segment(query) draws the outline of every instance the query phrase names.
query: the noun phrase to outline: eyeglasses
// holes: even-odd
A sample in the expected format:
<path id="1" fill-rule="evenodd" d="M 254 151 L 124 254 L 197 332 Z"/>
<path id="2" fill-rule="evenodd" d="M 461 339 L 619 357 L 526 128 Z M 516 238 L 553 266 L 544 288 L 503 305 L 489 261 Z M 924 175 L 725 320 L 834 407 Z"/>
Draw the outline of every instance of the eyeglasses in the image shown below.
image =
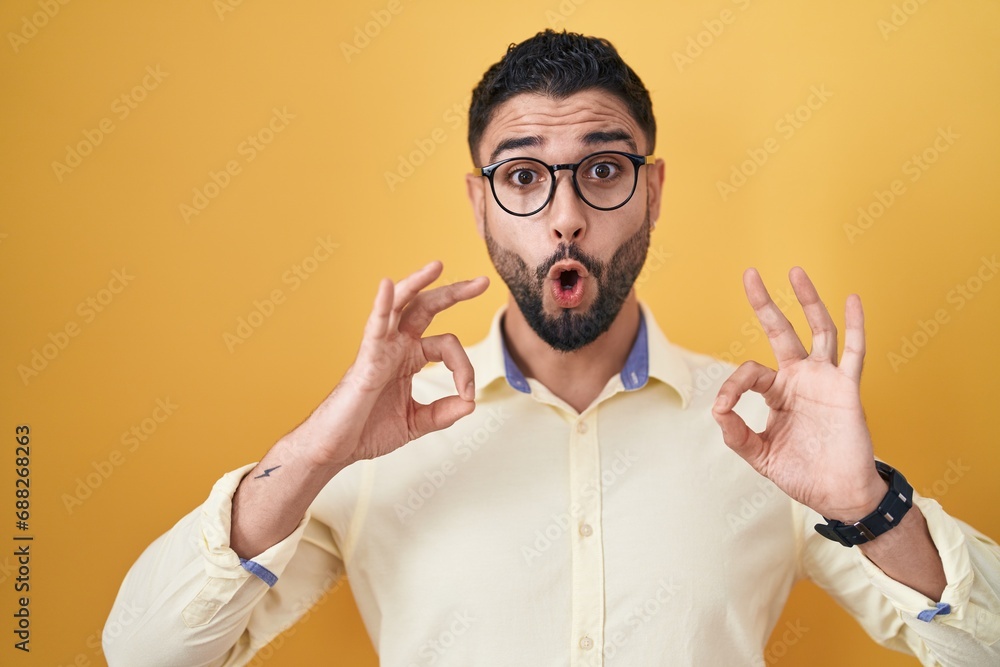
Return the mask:
<path id="1" fill-rule="evenodd" d="M 535 158 L 521 157 L 508 158 L 476 170 L 478 174 L 488 178 L 495 199 L 501 208 L 512 215 L 524 217 L 538 213 L 552 200 L 556 187 L 556 171 L 567 169 L 571 171 L 574 190 L 585 203 L 597 210 L 608 211 L 622 207 L 630 200 L 637 186 L 639 166 L 655 164 L 656 158 L 652 155 L 644 156 L 618 151 L 606 151 L 588 155 L 576 163 L 549 165 Z"/>

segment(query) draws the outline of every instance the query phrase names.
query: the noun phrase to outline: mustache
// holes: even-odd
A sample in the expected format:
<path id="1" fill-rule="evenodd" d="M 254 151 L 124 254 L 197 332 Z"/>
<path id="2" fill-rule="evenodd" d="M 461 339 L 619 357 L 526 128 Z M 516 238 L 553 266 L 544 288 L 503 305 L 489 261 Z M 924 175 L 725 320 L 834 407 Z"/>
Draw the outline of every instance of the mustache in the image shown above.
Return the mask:
<path id="1" fill-rule="evenodd" d="M 535 273 L 538 283 L 543 284 L 553 265 L 558 262 L 565 259 L 572 259 L 583 265 L 592 276 L 599 280 L 601 279 L 606 265 L 595 257 L 583 251 L 575 244 L 561 243 L 549 258 L 538 266 Z"/>

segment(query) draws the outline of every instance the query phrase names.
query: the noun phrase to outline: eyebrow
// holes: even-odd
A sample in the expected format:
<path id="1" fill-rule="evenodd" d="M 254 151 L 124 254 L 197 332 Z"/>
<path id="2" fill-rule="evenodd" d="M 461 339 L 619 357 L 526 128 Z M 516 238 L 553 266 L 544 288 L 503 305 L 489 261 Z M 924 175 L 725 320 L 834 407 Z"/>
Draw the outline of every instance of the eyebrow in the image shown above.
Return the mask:
<path id="1" fill-rule="evenodd" d="M 539 147 L 544 143 L 544 139 L 536 134 L 531 136 L 510 138 L 500 142 L 491 154 L 488 163 L 492 163 L 496 161 L 500 154 L 510 150 L 532 147 Z"/>
<path id="2" fill-rule="evenodd" d="M 623 130 L 611 130 L 609 131 L 596 131 L 585 134 L 582 139 L 583 145 L 590 146 L 619 142 L 625 142 L 632 152 L 638 152 L 637 144 L 631 134 Z M 542 146 L 545 142 L 543 137 L 536 135 L 510 138 L 500 142 L 490 155 L 488 163 L 496 162 L 498 157 L 505 152 L 523 148 L 536 148 Z"/>
<path id="3" fill-rule="evenodd" d="M 639 152 L 634 138 L 630 134 L 622 130 L 613 130 L 611 131 L 597 131 L 586 134 L 583 138 L 583 144 L 590 146 L 618 142 L 625 142 L 634 153 Z"/>

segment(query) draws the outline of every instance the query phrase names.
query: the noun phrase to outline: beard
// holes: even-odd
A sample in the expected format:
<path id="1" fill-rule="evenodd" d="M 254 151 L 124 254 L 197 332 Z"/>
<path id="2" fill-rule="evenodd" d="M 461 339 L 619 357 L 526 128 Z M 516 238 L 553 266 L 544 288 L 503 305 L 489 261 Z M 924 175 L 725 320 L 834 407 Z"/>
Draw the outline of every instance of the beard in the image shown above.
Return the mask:
<path id="1" fill-rule="evenodd" d="M 506 284 L 525 319 L 538 336 L 553 348 L 565 352 L 575 351 L 591 343 L 608 330 L 618 314 L 644 264 L 650 241 L 651 229 L 648 211 L 640 229 L 619 246 L 609 261 L 605 262 L 584 252 L 575 244 L 561 243 L 553 254 L 534 269 L 530 268 L 519 255 L 497 244 L 489 232 L 489 224 L 485 226 L 484 235 L 488 252 L 498 273 Z M 585 267 L 596 284 L 597 296 L 586 313 L 564 309 L 555 317 L 544 313 L 543 298 L 548 274 L 553 264 L 564 259 L 571 259 L 579 262 Z"/>

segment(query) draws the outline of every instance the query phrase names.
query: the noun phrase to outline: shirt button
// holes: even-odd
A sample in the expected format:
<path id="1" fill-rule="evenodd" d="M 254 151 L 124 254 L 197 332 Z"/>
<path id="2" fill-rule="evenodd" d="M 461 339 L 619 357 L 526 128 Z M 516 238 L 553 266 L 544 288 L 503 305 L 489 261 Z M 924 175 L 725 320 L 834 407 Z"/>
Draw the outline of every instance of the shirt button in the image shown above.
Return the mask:
<path id="1" fill-rule="evenodd" d="M 591 638 L 584 636 L 580 641 L 580 647 L 585 650 L 589 650 L 593 648 L 594 643 Z"/>
<path id="2" fill-rule="evenodd" d="M 588 537 L 592 535 L 593 531 L 592 527 L 587 523 L 581 523 L 579 529 L 580 534 L 584 537 Z"/>
<path id="3" fill-rule="evenodd" d="M 576 429 L 578 433 L 582 434 L 586 433 L 588 429 L 588 425 L 585 421 L 581 421 L 577 423 Z"/>

